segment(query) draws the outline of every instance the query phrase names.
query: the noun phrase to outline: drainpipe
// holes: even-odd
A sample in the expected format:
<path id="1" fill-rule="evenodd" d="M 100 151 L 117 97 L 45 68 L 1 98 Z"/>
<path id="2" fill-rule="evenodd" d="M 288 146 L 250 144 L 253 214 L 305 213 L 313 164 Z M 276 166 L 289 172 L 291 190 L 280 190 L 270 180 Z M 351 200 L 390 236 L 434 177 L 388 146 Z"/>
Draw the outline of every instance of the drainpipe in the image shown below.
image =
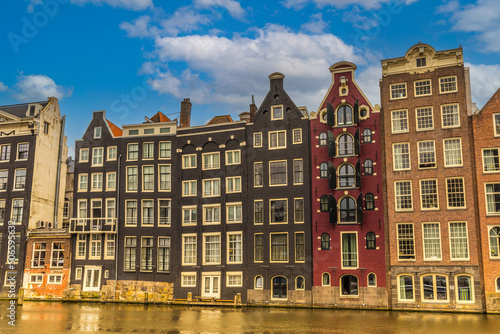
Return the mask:
<path id="1" fill-rule="evenodd" d="M 116 192 L 117 190 L 117 201 L 115 205 L 116 210 L 116 222 L 115 229 L 116 233 L 115 244 L 115 278 L 114 291 L 113 300 L 116 300 L 116 290 L 118 271 L 118 255 L 119 246 L 118 248 L 119 243 L 118 226 L 119 226 L 118 222 L 120 203 L 120 173 L 121 161 L 122 155 L 120 154 L 118 158 L 117 165 Z"/>
<path id="2" fill-rule="evenodd" d="M 58 216 L 58 207 L 59 201 L 60 185 L 61 171 L 61 167 L 62 161 L 61 161 L 64 142 L 64 137 L 65 123 L 66 117 L 65 114 L 62 118 L 61 123 L 61 128 L 59 142 L 58 158 L 57 163 L 56 186 L 55 192 L 54 215 L 54 226 L 55 230 L 58 226 L 57 218 Z"/>

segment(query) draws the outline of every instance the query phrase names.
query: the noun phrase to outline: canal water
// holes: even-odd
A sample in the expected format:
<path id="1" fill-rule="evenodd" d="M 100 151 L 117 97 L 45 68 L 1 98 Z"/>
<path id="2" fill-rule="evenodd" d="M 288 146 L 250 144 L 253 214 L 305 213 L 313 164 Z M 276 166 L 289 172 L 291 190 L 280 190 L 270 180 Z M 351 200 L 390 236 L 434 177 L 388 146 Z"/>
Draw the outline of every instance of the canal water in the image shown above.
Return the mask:
<path id="1" fill-rule="evenodd" d="M 15 327 L 9 325 L 7 315 L 8 302 L 0 302 L 0 333 L 46 334 L 63 333 L 228 333 L 361 333 L 365 334 L 388 333 L 463 334 L 482 333 L 500 333 L 500 315 L 433 313 L 373 311 L 317 309 L 246 308 L 196 307 L 106 304 L 27 302 L 22 306 L 17 308 Z"/>

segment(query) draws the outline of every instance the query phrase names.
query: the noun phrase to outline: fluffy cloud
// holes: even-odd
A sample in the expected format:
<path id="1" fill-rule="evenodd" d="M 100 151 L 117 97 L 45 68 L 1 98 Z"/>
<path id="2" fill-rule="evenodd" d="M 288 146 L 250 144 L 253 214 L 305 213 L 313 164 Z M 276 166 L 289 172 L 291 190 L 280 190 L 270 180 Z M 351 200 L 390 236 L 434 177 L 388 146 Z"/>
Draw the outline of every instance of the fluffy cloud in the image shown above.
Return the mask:
<path id="1" fill-rule="evenodd" d="M 472 102 L 477 104 L 480 109 L 491 97 L 500 87 L 500 65 L 488 65 L 480 64 L 476 65 L 474 64 L 466 63 L 465 66 L 470 67 L 471 80 Z"/>
<path id="2" fill-rule="evenodd" d="M 44 100 L 48 97 L 56 97 L 61 99 L 72 95 L 73 89 L 57 85 L 54 80 L 44 75 L 22 75 L 18 76 L 18 80 L 14 87 L 14 97 L 19 100 L 25 102 L 27 101 Z"/>
<path id="3" fill-rule="evenodd" d="M 232 17 L 237 18 L 242 18 L 245 14 L 245 12 L 238 1 L 230 0 L 194 0 L 194 5 L 197 7 L 208 9 L 220 7 L 226 9 Z"/>
<path id="4" fill-rule="evenodd" d="M 344 8 L 351 5 L 358 5 L 366 9 L 375 9 L 380 8 L 381 4 L 394 3 L 408 5 L 419 0 L 310 0 L 285 0 L 281 3 L 287 8 L 302 9 L 308 2 L 314 2 L 317 6 L 321 8 L 327 6 L 332 6 L 338 8 Z"/>
<path id="5" fill-rule="evenodd" d="M 8 91 L 8 88 L 4 83 L 0 82 L 0 92 L 4 92 Z"/>
<path id="6" fill-rule="evenodd" d="M 373 106 L 376 104 L 380 104 L 380 94 L 379 81 L 382 76 L 382 71 L 380 63 L 378 63 L 367 67 L 356 76 L 356 81 Z"/>
<path id="7" fill-rule="evenodd" d="M 301 25 L 302 30 L 317 34 L 324 33 L 325 29 L 328 27 L 328 23 L 324 21 L 322 17 L 322 13 L 319 13 L 312 15 L 310 19 L 307 23 Z"/>
<path id="8" fill-rule="evenodd" d="M 88 3 L 92 3 L 96 5 L 101 5 L 105 4 L 109 5 L 113 7 L 119 7 L 124 8 L 130 10 L 138 11 L 153 7 L 153 0 L 71 0 L 72 4 L 73 3 L 82 5 Z M 33 0 L 36 1 L 38 0 Z"/>

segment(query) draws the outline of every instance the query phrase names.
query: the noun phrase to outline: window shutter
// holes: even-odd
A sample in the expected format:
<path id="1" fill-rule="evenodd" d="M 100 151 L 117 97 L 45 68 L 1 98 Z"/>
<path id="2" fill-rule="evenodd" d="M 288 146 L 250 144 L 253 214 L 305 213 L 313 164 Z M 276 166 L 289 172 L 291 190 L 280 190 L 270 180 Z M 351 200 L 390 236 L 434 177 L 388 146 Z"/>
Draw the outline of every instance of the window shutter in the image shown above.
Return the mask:
<path id="1" fill-rule="evenodd" d="M 354 105 L 354 111 L 353 109 L 354 115 L 354 124 L 358 124 L 359 122 L 359 102 L 357 98 L 356 101 Z"/>
<path id="2" fill-rule="evenodd" d="M 329 213 L 330 223 L 332 224 L 336 224 L 337 222 L 337 202 L 335 198 L 332 194 L 329 194 Z"/>
<path id="3" fill-rule="evenodd" d="M 356 164 L 355 176 L 356 186 L 357 188 L 361 188 L 361 162 L 359 159 L 358 162 Z"/>
<path id="4" fill-rule="evenodd" d="M 333 107 L 330 102 L 327 102 L 327 125 L 331 126 L 335 126 L 335 112 Z"/>
<path id="5" fill-rule="evenodd" d="M 358 128 L 355 134 L 354 139 L 354 143 L 355 155 L 359 155 L 360 153 L 360 132 L 359 128 Z"/>
<path id="6" fill-rule="evenodd" d="M 330 157 L 334 157 L 335 155 L 336 148 L 335 137 L 331 131 L 327 131 L 328 139 L 328 153 Z"/>
<path id="7" fill-rule="evenodd" d="M 360 224 L 362 224 L 363 220 L 363 196 L 361 192 L 358 196 L 357 201 L 357 222 Z"/>
<path id="8" fill-rule="evenodd" d="M 329 161 L 328 164 L 328 174 L 329 184 L 329 188 L 335 190 L 336 188 L 336 171 L 335 167 L 333 163 Z"/>

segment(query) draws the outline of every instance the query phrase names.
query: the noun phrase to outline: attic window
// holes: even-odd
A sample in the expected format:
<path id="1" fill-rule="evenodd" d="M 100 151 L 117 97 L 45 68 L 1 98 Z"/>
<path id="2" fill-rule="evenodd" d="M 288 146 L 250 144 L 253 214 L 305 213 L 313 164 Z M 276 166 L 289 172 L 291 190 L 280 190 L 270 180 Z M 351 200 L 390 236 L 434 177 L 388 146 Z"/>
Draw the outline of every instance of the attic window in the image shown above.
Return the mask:
<path id="1" fill-rule="evenodd" d="M 30 116 L 34 116 L 35 114 L 35 106 L 30 106 L 29 115 Z"/>
<path id="2" fill-rule="evenodd" d="M 44 122 L 44 127 L 43 132 L 46 134 L 50 133 L 49 132 L 49 124 L 48 122 Z"/>
<path id="3" fill-rule="evenodd" d="M 170 128 L 168 127 L 164 128 L 160 128 L 160 133 L 170 133 Z"/>
<path id="4" fill-rule="evenodd" d="M 417 58 L 416 61 L 416 66 L 418 67 L 422 67 L 426 66 L 426 59 L 425 57 L 423 58 Z"/>
<path id="5" fill-rule="evenodd" d="M 154 129 L 144 129 L 144 134 L 154 134 Z"/>
<path id="6" fill-rule="evenodd" d="M 129 135 L 138 135 L 139 131 L 137 130 L 129 130 Z"/>
<path id="7" fill-rule="evenodd" d="M 102 134 L 102 128 L 100 127 L 95 127 L 94 130 L 94 139 L 100 139 Z"/>

